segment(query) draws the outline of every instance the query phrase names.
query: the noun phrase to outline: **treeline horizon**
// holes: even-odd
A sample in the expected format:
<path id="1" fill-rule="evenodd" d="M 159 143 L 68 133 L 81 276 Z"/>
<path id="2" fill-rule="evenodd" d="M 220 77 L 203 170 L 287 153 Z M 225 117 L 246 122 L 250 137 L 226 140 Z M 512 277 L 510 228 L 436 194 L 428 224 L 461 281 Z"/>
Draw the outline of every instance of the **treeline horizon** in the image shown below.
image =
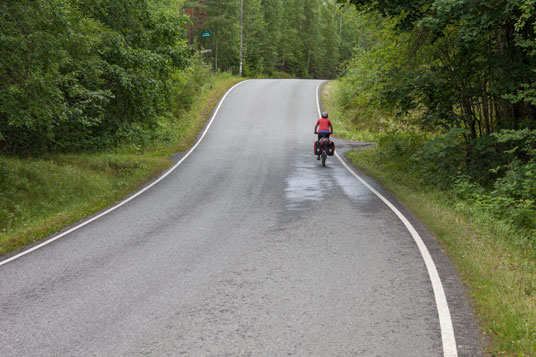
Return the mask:
<path id="1" fill-rule="evenodd" d="M 240 0 L 211 1 L 205 7 L 208 16 L 206 25 L 213 30 L 214 58 L 199 54 L 203 39 L 197 34 L 193 46 L 187 45 L 187 31 L 190 21 L 184 10 L 189 4 L 182 0 L 5 0 L 0 5 L 0 123 L 0 154 L 19 155 L 38 155 L 50 152 L 73 152 L 104 149 L 139 141 L 150 142 L 169 121 L 180 120 L 180 112 L 198 92 L 207 70 L 238 72 L 240 35 Z M 349 16 L 348 12 L 355 12 L 354 8 L 337 6 L 335 0 L 244 0 L 244 76 L 267 77 L 335 78 L 340 62 L 350 58 L 355 37 L 349 33 L 356 16 Z"/>
<path id="2" fill-rule="evenodd" d="M 341 63 L 351 58 L 353 48 L 357 41 L 359 35 L 355 32 L 357 23 L 356 10 L 352 7 L 338 3 L 334 0 L 244 0 L 243 17 L 243 75 L 252 77 L 262 75 L 274 76 L 287 74 L 294 77 L 336 79 Z M 212 49 L 211 53 L 204 56 L 212 61 L 213 67 L 217 70 L 231 70 L 235 73 L 239 73 L 240 35 L 240 19 L 241 15 L 240 0 L 215 0 L 201 4 L 197 1 L 186 1 L 184 6 L 198 9 L 206 14 L 206 18 L 202 25 L 192 27 L 194 47 L 198 49 Z M 210 30 L 212 35 L 206 38 L 200 37 L 203 30 Z"/>

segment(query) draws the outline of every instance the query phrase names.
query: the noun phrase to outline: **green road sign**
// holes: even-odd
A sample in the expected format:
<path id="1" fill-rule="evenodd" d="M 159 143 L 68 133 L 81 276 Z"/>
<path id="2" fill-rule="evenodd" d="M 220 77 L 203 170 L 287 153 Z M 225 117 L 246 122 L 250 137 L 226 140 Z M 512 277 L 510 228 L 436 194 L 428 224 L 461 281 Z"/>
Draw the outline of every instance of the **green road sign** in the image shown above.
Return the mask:
<path id="1" fill-rule="evenodd" d="M 210 30 L 204 30 L 201 34 L 201 36 L 205 38 L 207 37 L 211 37 L 212 34 Z"/>

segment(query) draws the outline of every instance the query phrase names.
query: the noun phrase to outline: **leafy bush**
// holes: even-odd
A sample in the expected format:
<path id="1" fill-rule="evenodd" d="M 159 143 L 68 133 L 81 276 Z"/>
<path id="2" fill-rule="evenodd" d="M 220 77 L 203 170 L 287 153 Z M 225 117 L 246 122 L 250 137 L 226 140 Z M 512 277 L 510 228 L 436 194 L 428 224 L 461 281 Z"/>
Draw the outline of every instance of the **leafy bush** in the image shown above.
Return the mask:
<path id="1" fill-rule="evenodd" d="M 452 192 L 454 196 L 478 205 L 500 219 L 523 231 L 536 245 L 536 132 L 526 129 L 518 131 L 504 130 L 487 137 L 482 137 L 466 143 L 466 129 L 453 129 L 445 134 L 432 139 L 416 133 L 400 132 L 391 132 L 382 137 L 378 143 L 378 159 L 402 170 L 415 179 L 429 186 Z"/>
<path id="2" fill-rule="evenodd" d="M 504 175 L 495 181 L 493 190 L 490 195 L 495 199 L 498 210 L 503 211 L 508 218 L 517 225 L 525 227 L 536 233 L 536 130 L 531 131 L 527 129 L 518 131 L 510 130 L 504 130 L 497 133 L 493 134 L 499 144 L 509 147 L 509 150 L 505 151 L 508 156 L 508 161 L 504 164 L 497 167 L 493 172 L 504 172 Z"/>
<path id="3" fill-rule="evenodd" d="M 0 153 L 31 154 L 52 151 L 74 151 L 100 148 L 113 145 L 125 138 L 125 132 L 155 129 L 160 115 L 169 110 L 171 102 L 170 87 L 172 73 L 187 66 L 188 56 L 184 39 L 186 16 L 179 13 L 179 4 L 157 0 L 79 0 L 58 0 L 22 1 L 7 0 L 0 5 L 0 47 L 6 50 L 0 58 Z"/>
<path id="4" fill-rule="evenodd" d="M 189 110 L 194 102 L 195 97 L 200 94 L 202 86 L 208 83 L 212 77 L 210 66 L 204 62 L 201 55 L 197 55 L 192 57 L 190 66 L 184 70 L 176 73 L 172 76 L 173 82 L 173 91 L 172 104 L 174 116 L 180 116 L 181 113 Z"/>
<path id="5" fill-rule="evenodd" d="M 464 166 L 465 173 L 471 177 L 471 179 L 483 185 L 490 187 L 497 178 L 496 174 L 491 170 L 504 162 L 505 158 L 502 152 L 497 145 L 497 140 L 491 135 L 483 135 L 465 143 L 466 147 L 466 156 Z"/>
<path id="6" fill-rule="evenodd" d="M 68 0 L 24 1 L 4 1 L 0 6 L 0 47 L 4 50 L 0 60 L 0 151 L 24 153 L 30 151 L 38 151 L 47 150 L 58 137 L 58 132 L 69 133 L 73 131 L 82 132 L 101 122 L 103 115 L 103 107 L 108 103 L 112 96 L 111 92 L 102 87 L 102 77 L 104 70 L 104 62 L 98 53 L 102 34 L 106 31 L 99 23 L 85 17 Z"/>
<path id="7" fill-rule="evenodd" d="M 467 134 L 467 131 L 463 129 L 452 129 L 445 134 L 425 142 L 422 148 L 415 151 L 411 158 L 419 168 L 420 173 L 426 177 L 426 179 L 442 186 L 451 185 L 462 168 L 465 156 L 465 148 L 463 140 L 463 136 Z"/>
<path id="8" fill-rule="evenodd" d="M 421 149 L 425 142 L 423 135 L 401 131 L 391 131 L 380 137 L 378 144 L 380 149 L 380 155 L 387 160 L 391 160 L 395 158 L 401 159 L 403 161 L 407 160 L 413 155 L 415 151 Z"/>

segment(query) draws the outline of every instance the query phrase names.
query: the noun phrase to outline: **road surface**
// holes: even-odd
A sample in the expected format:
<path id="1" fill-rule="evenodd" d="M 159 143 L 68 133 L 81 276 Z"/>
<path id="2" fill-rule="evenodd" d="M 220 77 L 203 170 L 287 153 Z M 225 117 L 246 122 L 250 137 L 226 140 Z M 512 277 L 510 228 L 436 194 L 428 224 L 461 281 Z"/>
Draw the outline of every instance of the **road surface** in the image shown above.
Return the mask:
<path id="1" fill-rule="evenodd" d="M 257 80 L 242 83 L 227 95 L 200 145 L 170 174 L 153 187 L 112 212 L 46 246 L 0 266 L 0 356 L 98 355 L 103 356 L 170 355 L 277 355 L 440 356 L 444 353 L 438 310 L 429 274 L 412 235 L 391 209 L 357 179 L 333 156 L 324 169 L 313 155 L 313 130 L 318 114 L 316 99 L 319 81 L 297 80 Z M 433 240 L 403 207 L 399 207 L 421 234 L 437 266 L 446 295 L 459 355 L 480 355 L 479 336 L 456 274 Z"/>

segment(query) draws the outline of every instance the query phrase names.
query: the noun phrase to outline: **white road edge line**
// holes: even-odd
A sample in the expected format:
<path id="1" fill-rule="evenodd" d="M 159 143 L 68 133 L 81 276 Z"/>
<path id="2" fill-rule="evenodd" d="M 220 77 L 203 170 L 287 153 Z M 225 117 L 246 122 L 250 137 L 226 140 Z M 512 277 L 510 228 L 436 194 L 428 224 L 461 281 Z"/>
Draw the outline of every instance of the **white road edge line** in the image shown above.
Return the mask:
<path id="1" fill-rule="evenodd" d="M 216 117 L 224 101 L 228 95 L 232 91 L 238 86 L 248 81 L 242 81 L 230 88 L 221 99 L 208 124 L 201 136 L 192 148 L 187 153 L 183 158 L 156 180 L 133 195 L 121 202 L 94 217 L 50 239 L 42 243 L 0 262 L 0 266 L 4 265 L 32 252 L 45 246 L 83 227 L 109 213 L 113 211 L 137 197 L 157 184 L 161 181 L 183 163 L 198 146 L 204 138 Z"/>
<path id="2" fill-rule="evenodd" d="M 414 240 L 417 245 L 425 263 L 432 285 L 438 312 L 442 339 L 443 353 L 444 357 L 454 357 L 458 356 L 457 347 L 449 308 L 443 286 L 441 281 L 435 264 L 426 246 L 418 233 L 409 221 L 393 204 L 371 186 L 351 169 L 336 152 L 335 155 L 347 170 L 364 185 L 387 205 L 397 216 L 403 223 L 411 234 Z M 319 90 L 322 83 L 317 86 L 316 94 L 318 114 L 321 115 L 320 100 L 320 95 Z"/>

